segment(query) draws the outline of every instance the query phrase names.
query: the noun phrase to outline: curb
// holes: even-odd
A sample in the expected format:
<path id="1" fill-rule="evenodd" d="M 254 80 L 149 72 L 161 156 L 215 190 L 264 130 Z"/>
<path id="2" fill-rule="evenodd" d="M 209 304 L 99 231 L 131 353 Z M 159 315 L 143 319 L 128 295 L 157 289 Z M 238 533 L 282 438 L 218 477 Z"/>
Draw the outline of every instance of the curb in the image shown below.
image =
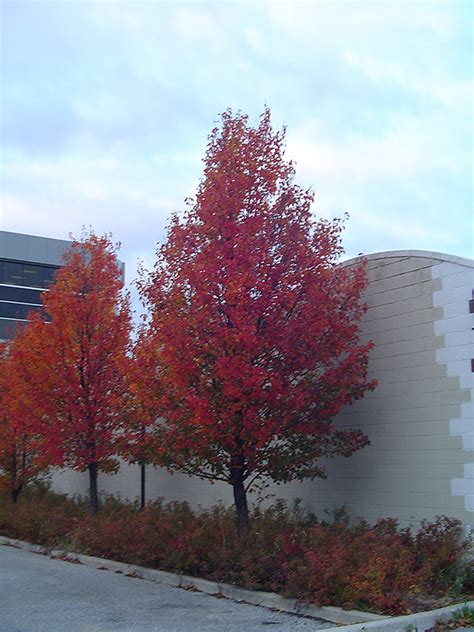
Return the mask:
<path id="1" fill-rule="evenodd" d="M 366 628 L 350 624 L 364 624 L 391 621 L 386 616 L 329 606 L 318 607 L 300 602 L 295 599 L 284 598 L 274 593 L 250 590 L 224 583 L 174 573 L 77 553 L 60 549 L 53 549 L 6 537 L 0 535 L 0 545 L 6 545 L 55 558 L 60 558 L 64 560 L 76 561 L 88 566 L 105 570 L 117 571 L 147 580 L 161 583 L 176 587 L 191 588 L 213 596 L 219 595 L 235 601 L 245 602 L 249 604 L 277 610 L 287 613 L 323 620 L 328 622 L 350 627 L 343 630 L 361 630 Z M 386 630 L 386 626 L 373 629 Z"/>
<path id="2" fill-rule="evenodd" d="M 460 604 L 456 604 L 439 609 L 404 616 L 388 618 L 383 620 L 366 623 L 344 626 L 340 629 L 344 632 L 406 632 L 410 630 L 413 632 L 425 632 L 433 626 L 441 619 L 448 619 L 458 610 L 465 606 L 474 608 L 474 600 Z M 316 631 L 320 632 L 326 631 Z"/>

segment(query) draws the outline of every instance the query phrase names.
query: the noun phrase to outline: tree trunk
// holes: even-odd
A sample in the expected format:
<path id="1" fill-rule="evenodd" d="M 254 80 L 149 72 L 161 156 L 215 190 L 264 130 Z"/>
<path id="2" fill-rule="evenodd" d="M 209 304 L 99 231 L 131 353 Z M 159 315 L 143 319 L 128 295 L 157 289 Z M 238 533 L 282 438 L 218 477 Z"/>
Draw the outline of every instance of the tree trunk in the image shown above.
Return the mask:
<path id="1" fill-rule="evenodd" d="M 145 506 L 146 502 L 145 493 L 145 465 L 143 462 L 141 465 L 141 508 L 142 510 Z"/>
<path id="2" fill-rule="evenodd" d="M 95 516 L 98 512 L 99 507 L 98 490 L 97 484 L 98 472 L 98 463 L 93 463 L 88 465 L 89 476 L 90 502 L 90 506 L 91 514 Z"/>
<path id="3" fill-rule="evenodd" d="M 16 485 L 17 475 L 17 466 L 16 451 L 12 454 L 11 471 L 11 477 L 12 481 L 11 496 L 12 503 L 16 503 L 19 494 L 21 489 L 21 486 L 19 490 Z"/>
<path id="4" fill-rule="evenodd" d="M 249 516 L 246 492 L 241 475 L 234 479 L 233 486 L 233 490 L 236 513 L 236 523 L 238 536 L 241 536 L 249 528 Z"/>
<path id="5" fill-rule="evenodd" d="M 19 486 L 11 490 L 11 497 L 12 503 L 16 503 L 21 491 L 22 487 L 22 485 Z"/>

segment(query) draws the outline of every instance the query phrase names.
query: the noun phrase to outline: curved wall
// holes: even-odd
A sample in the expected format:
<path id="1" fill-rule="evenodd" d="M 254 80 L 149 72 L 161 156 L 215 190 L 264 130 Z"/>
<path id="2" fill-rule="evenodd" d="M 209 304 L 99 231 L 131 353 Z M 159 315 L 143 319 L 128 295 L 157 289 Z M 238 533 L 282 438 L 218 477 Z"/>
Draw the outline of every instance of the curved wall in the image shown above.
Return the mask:
<path id="1" fill-rule="evenodd" d="M 337 459 L 328 465 L 328 480 L 312 482 L 309 490 L 305 484 L 305 498 L 318 514 L 331 505 L 345 504 L 351 512 L 371 520 L 381 517 L 397 517 L 404 526 L 441 514 L 460 518 L 469 530 L 474 521 L 474 466 L 473 375 L 471 367 L 474 319 L 469 303 L 474 286 L 474 262 L 444 254 L 418 251 L 400 251 L 374 254 L 367 257 L 369 282 L 365 296 L 369 308 L 361 327 L 363 340 L 372 340 L 375 344 L 369 363 L 370 376 L 379 380 L 377 389 L 342 412 L 335 421 L 339 426 L 363 428 L 371 440 L 370 446 L 347 460 Z"/>

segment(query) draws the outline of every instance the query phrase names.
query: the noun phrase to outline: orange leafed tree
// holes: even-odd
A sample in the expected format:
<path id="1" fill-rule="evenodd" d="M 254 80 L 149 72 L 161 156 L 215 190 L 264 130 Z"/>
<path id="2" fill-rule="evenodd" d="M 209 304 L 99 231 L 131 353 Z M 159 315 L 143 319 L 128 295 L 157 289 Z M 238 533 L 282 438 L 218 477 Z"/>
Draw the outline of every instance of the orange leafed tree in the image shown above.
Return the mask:
<path id="1" fill-rule="evenodd" d="M 43 293 L 43 307 L 51 322 L 46 322 L 38 315 L 34 315 L 22 334 L 21 357 L 23 377 L 33 395 L 33 411 L 37 427 L 45 438 L 50 461 L 54 465 L 89 472 L 89 479 L 91 511 L 95 514 L 98 510 L 97 480 L 99 471 L 111 472 L 117 467 L 117 453 L 126 433 L 126 409 L 129 399 L 127 391 L 131 321 L 129 298 L 123 291 L 122 271 L 117 259 L 117 248 L 106 235 L 102 237 L 92 234 L 74 242 L 49 291 Z"/>
<path id="2" fill-rule="evenodd" d="M 8 345 L 4 344 L 0 345 L 0 488 L 10 491 L 12 501 L 15 502 L 23 488 L 47 469 L 49 464 L 45 452 L 44 440 L 35 427 L 31 410 L 31 395 L 20 378 L 20 374 L 16 351 L 19 343 L 15 340 Z"/>
<path id="3" fill-rule="evenodd" d="M 165 421 L 157 426 L 161 447 L 156 459 L 170 468 L 232 485 L 239 532 L 248 525 L 247 493 L 256 480 L 269 478 L 281 482 L 324 475 L 323 457 L 338 455 L 349 456 L 369 442 L 358 430 L 337 429 L 331 421 L 343 406 L 359 398 L 375 384 L 367 380 L 368 353 L 372 345 L 360 343 L 358 323 L 365 310 L 360 298 L 366 283 L 365 264 L 347 268 L 336 265 L 341 252 L 341 221 L 316 220 L 310 210 L 314 194 L 295 185 L 293 164 L 284 160 L 284 134 L 272 131 L 269 110 L 264 111 L 256 128 L 249 125 L 247 116 L 226 111 L 222 117 L 222 125 L 212 131 L 205 158 L 204 177 L 183 218 L 174 217 L 166 243 L 158 250 L 156 266 L 148 281 L 143 281 L 140 289 L 152 312 L 147 335 L 158 410 Z M 145 379 L 147 400 L 150 386 Z"/>
<path id="4" fill-rule="evenodd" d="M 144 508 L 146 503 L 145 483 L 146 471 L 146 465 L 157 462 L 157 455 L 162 447 L 155 431 L 160 425 L 160 415 L 159 400 L 157 396 L 157 382 L 156 367 L 158 360 L 156 356 L 153 341 L 148 338 L 148 331 L 146 327 L 141 327 L 134 345 L 128 372 L 128 381 L 129 403 L 127 409 L 128 418 L 127 423 L 127 432 L 124 438 L 122 451 L 124 459 L 131 463 L 135 463 L 140 466 L 141 474 L 141 491 L 140 495 L 141 507 Z"/>

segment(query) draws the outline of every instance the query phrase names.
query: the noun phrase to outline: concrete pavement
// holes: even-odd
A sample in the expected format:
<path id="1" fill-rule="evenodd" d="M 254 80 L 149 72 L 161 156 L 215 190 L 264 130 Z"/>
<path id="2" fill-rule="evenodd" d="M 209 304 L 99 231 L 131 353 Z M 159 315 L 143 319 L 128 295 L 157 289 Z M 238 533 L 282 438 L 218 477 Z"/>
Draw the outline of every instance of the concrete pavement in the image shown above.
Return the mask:
<path id="1" fill-rule="evenodd" d="M 267 609 L 168 586 L 68 562 L 5 546 L 0 546 L 0 632 L 238 632 L 252 632 L 269 629 L 285 632 L 311 632 L 335 626 L 326 622 L 306 619 L 283 613 L 273 612 Z"/>

